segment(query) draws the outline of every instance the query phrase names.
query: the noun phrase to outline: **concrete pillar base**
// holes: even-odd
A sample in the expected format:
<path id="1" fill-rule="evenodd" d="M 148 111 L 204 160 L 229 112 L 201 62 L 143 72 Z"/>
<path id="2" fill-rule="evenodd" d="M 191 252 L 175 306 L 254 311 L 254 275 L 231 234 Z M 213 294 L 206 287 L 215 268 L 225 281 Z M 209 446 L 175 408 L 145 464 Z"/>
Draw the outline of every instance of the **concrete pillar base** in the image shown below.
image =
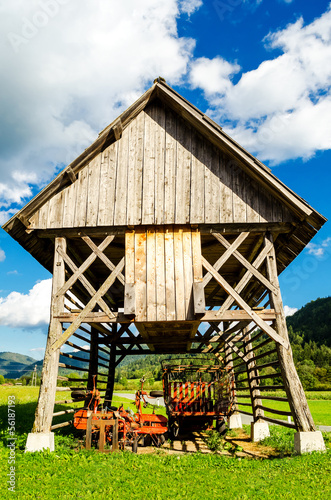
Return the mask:
<path id="1" fill-rule="evenodd" d="M 260 421 L 251 423 L 251 439 L 253 442 L 257 442 L 262 440 L 265 438 L 270 436 L 269 427 L 268 423 L 262 420 Z"/>
<path id="2" fill-rule="evenodd" d="M 326 449 L 323 437 L 321 431 L 312 431 L 310 432 L 296 432 L 294 435 L 294 449 L 296 453 L 301 454 L 306 453 L 310 453 L 313 451 L 325 451 Z"/>
<path id="3" fill-rule="evenodd" d="M 232 414 L 228 419 L 228 428 L 231 429 L 242 428 L 242 422 L 241 415 L 239 414 Z"/>
<path id="4" fill-rule="evenodd" d="M 54 444 L 54 432 L 40 432 L 38 433 L 29 433 L 26 444 L 25 452 L 34 452 L 48 450 L 52 452 L 55 449 Z"/>

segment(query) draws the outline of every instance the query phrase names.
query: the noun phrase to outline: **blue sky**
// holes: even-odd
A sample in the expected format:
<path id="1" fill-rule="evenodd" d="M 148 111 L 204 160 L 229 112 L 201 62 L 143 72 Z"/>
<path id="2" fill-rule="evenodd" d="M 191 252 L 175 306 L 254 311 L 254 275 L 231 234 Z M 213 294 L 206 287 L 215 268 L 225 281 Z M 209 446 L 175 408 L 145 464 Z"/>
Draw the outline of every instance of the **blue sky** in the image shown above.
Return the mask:
<path id="1" fill-rule="evenodd" d="M 326 217 L 330 219 L 331 107 L 331 11 L 329 1 L 300 2 L 296 0 L 217 0 L 213 1 L 189 0 L 94 1 L 84 0 L 15 0 L 15 2 L 0 2 L 0 60 L 2 71 L 2 89 L 0 101 L 0 222 L 4 223 L 11 216 L 96 138 L 97 134 L 151 85 L 154 78 L 160 75 L 181 94 L 223 126 L 224 130 L 269 166 L 278 177 Z M 20 352 L 38 359 L 42 357 L 46 339 L 49 305 L 50 275 L 1 229 L 0 236 L 0 351 Z M 284 302 L 289 314 L 315 298 L 330 296 L 331 257 L 331 227 L 327 222 L 310 245 L 280 277 Z"/>

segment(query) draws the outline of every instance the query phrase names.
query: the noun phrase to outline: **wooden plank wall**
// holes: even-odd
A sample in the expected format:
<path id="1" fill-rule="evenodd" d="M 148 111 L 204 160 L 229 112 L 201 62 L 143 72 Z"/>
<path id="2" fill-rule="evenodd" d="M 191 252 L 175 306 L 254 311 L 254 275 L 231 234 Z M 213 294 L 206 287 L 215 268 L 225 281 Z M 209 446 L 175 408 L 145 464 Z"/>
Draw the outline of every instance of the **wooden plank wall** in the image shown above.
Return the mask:
<path id="1" fill-rule="evenodd" d="M 160 104 L 154 103 L 141 112 L 124 130 L 121 138 L 102 152 L 79 172 L 76 182 L 49 200 L 31 219 L 32 227 L 39 228 L 83 227 L 132 225 L 195 224 L 262 222 L 289 222 L 294 219 L 286 207 L 253 180 L 232 160 L 196 132 L 181 118 Z"/>
<path id="2" fill-rule="evenodd" d="M 201 250 L 200 233 L 187 227 L 173 226 L 158 226 L 138 229 L 126 232 L 125 244 L 126 248 L 125 276 L 127 284 L 134 284 L 135 294 L 135 322 L 171 321 L 194 320 L 193 292 L 193 282 L 196 278 L 193 273 L 198 274 L 202 280 Z"/>

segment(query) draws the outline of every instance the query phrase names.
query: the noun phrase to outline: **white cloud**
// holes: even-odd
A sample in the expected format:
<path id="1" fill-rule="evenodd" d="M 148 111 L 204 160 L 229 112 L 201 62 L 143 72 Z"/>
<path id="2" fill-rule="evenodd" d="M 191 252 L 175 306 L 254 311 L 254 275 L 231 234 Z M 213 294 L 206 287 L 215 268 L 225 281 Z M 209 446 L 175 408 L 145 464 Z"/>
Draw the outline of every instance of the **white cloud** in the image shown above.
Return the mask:
<path id="1" fill-rule="evenodd" d="M 33 348 L 28 351 L 32 351 L 41 352 L 45 350 L 45 348 L 43 347 L 39 347 L 37 348 Z"/>
<path id="2" fill-rule="evenodd" d="M 207 96 L 211 96 L 214 94 L 224 94 L 231 89 L 232 84 L 230 80 L 231 75 L 237 73 L 241 68 L 236 64 L 232 64 L 228 62 L 220 57 L 217 57 L 212 60 L 204 57 L 202 57 L 195 60 L 191 70 L 190 77 L 192 85 L 194 88 L 198 87 L 203 88 Z"/>
<path id="3" fill-rule="evenodd" d="M 202 6 L 202 0 L 180 0 L 179 7 L 181 12 L 184 13 L 188 14 L 189 16 L 191 15 Z"/>
<path id="4" fill-rule="evenodd" d="M 30 290 L 28 294 L 24 294 L 17 292 L 11 292 L 6 298 L 0 298 L 0 324 L 11 327 L 20 327 L 24 328 L 33 327 L 38 327 L 46 325 L 49 323 L 51 290 L 52 280 L 48 279 L 39 282 Z"/>
<path id="5" fill-rule="evenodd" d="M 186 72 L 194 47 L 194 41 L 177 35 L 177 21 L 180 14 L 177 2 L 173 0 L 128 0 L 124 3 L 113 0 L 104 1 L 40 0 L 17 0 L 13 2 L 0 2 L 0 26 L 3 42 L 0 47 L 0 60 L 2 72 L 0 103 L 0 151 L 0 200 L 6 209 L 10 203 L 22 204 L 22 200 L 31 197 L 33 185 L 40 187 L 50 180 L 59 166 L 63 167 L 81 153 L 96 137 L 98 132 L 136 99 L 157 76 L 162 75 L 172 84 L 178 83 Z M 201 2 L 197 0 L 182 1 L 182 12 L 191 13 L 198 8 Z"/>
<path id="6" fill-rule="evenodd" d="M 328 237 L 319 244 L 314 243 L 310 242 L 306 247 L 308 249 L 308 253 L 317 257 L 322 257 L 326 254 L 324 253 L 329 253 L 331 249 L 331 237 Z"/>
<path id="7" fill-rule="evenodd" d="M 290 307 L 286 305 L 284 307 L 284 311 L 286 318 L 287 316 L 291 316 L 296 312 L 297 312 L 298 309 L 293 307 Z"/>
<path id="8" fill-rule="evenodd" d="M 202 88 L 210 105 L 209 113 L 224 124 L 224 129 L 246 148 L 255 153 L 262 159 L 275 163 L 297 157 L 308 158 L 314 155 L 316 151 L 331 149 L 331 96 L 330 92 L 331 80 L 331 67 L 329 63 L 331 59 L 331 6 L 319 19 L 304 27 L 303 18 L 281 30 L 269 34 L 265 39 L 266 46 L 271 50 L 281 50 L 282 54 L 277 57 L 264 61 L 254 70 L 242 73 L 238 83 L 233 83 L 231 78 L 238 70 L 237 64 L 228 63 L 219 57 L 204 61 L 203 66 L 199 59 L 191 64 L 190 80 L 193 86 Z M 210 80 L 217 82 L 215 86 L 211 86 Z M 228 66 L 228 75 L 224 70 Z"/>
<path id="9" fill-rule="evenodd" d="M 9 271 L 5 274 L 10 275 L 19 275 L 20 273 L 19 274 L 17 270 L 12 270 L 14 271 Z"/>
<path id="10" fill-rule="evenodd" d="M 0 262 L 4 261 L 6 257 L 6 253 L 5 255 L 4 249 L 3 251 L 0 247 Z"/>

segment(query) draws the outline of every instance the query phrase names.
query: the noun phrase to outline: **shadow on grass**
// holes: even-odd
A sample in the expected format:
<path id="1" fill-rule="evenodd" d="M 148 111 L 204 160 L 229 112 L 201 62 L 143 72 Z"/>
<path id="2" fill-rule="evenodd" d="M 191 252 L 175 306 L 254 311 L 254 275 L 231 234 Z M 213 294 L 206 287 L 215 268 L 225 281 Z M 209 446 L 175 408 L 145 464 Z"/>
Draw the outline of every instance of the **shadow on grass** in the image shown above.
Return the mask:
<path id="1" fill-rule="evenodd" d="M 32 429 L 35 417 L 36 403 L 16 403 L 15 408 L 15 437 L 17 438 L 16 445 L 17 449 L 23 450 L 25 447 L 27 435 Z M 74 428 L 72 424 L 61 429 L 57 429 L 55 435 L 56 441 L 69 443 L 68 439 L 73 440 L 73 446 L 77 446 L 77 438 L 81 438 L 81 433 Z M 8 405 L 0 405 L 0 446 L 6 447 L 8 436 Z M 64 422 L 73 419 L 73 414 L 68 414 L 60 417 L 56 423 Z M 68 408 L 64 405 L 56 405 L 56 411 L 62 411 Z"/>

